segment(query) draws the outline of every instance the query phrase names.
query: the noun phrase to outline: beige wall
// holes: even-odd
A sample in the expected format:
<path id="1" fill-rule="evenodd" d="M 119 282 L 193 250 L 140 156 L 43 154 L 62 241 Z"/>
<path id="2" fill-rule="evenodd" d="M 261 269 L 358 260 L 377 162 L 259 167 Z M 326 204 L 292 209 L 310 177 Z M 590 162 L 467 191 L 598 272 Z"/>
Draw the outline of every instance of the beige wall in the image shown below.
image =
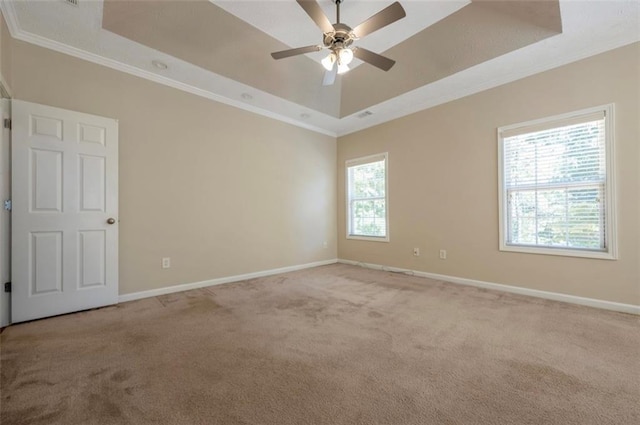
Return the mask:
<path id="1" fill-rule="evenodd" d="M 333 258 L 342 258 L 632 304 L 640 304 L 640 44 L 632 45 L 340 138 L 336 151 L 336 140 L 77 59 L 11 39 L 2 23 L 0 30 L 0 69 L 16 98 L 120 119 L 120 294 Z M 498 240 L 496 127 L 612 102 L 616 103 L 616 148 L 619 260 L 612 261 L 498 252 Z M 345 240 L 344 160 L 380 152 L 390 152 L 390 243 Z M 161 270 L 160 257 L 171 256 L 172 269 Z M 448 260 L 437 259 L 440 248 L 448 250 Z M 412 257 L 412 247 L 421 247 L 421 257 Z"/>
<path id="2" fill-rule="evenodd" d="M 424 111 L 338 139 L 338 258 L 399 267 L 447 275 L 631 304 L 640 304 L 640 74 L 640 43 L 619 49 Z M 497 127 L 608 103 L 615 103 L 618 234 L 619 260 L 613 261 L 502 252 L 498 251 Z M 349 240 L 345 239 L 344 160 L 389 151 L 390 243 Z M 438 259 L 439 249 L 447 249 L 448 260 Z M 413 257 L 412 247 L 421 247 L 421 256 Z"/>
<path id="3" fill-rule="evenodd" d="M 13 42 L 6 23 L 3 16 L 0 13 L 0 74 L 6 89 L 10 89 L 12 77 L 11 66 L 11 55 Z"/>
<path id="4" fill-rule="evenodd" d="M 12 88 L 14 98 L 119 119 L 120 294 L 336 258 L 336 143 L 335 139 L 205 99 L 65 55 L 14 40 L 12 54 Z M 171 269 L 161 270 L 161 257 L 171 257 Z"/>

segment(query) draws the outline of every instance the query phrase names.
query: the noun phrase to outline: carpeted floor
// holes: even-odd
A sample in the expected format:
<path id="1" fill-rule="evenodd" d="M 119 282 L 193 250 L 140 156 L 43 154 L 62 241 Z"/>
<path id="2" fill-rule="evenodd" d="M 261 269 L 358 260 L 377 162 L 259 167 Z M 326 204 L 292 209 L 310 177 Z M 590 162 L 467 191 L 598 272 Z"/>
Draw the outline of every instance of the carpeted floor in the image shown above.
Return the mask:
<path id="1" fill-rule="evenodd" d="M 142 300 L 106 308 L 12 326 L 1 333 L 1 425 L 26 424 L 220 424 L 327 425 L 496 424 L 640 424 L 640 344 L 639 317 L 339 264 Z"/>

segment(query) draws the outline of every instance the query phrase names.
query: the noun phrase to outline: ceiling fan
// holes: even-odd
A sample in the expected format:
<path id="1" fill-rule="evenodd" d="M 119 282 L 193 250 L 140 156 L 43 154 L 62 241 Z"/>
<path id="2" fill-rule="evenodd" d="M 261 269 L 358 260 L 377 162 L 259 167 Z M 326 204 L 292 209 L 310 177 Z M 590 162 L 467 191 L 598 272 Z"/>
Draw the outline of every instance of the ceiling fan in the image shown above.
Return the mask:
<path id="1" fill-rule="evenodd" d="M 335 82 L 336 74 L 342 74 L 350 70 L 348 66 L 354 57 L 355 57 L 380 69 L 387 71 L 394 65 L 395 61 L 361 47 L 351 47 L 353 42 L 406 16 L 406 12 L 399 2 L 395 2 L 352 29 L 348 26 L 340 22 L 340 5 L 343 0 L 332 0 L 336 5 L 336 23 L 332 24 L 322 10 L 316 0 L 295 0 L 318 26 L 323 32 L 323 45 L 314 45 L 271 53 L 272 57 L 276 60 L 326 49 L 330 50 L 330 54 L 321 61 L 326 70 L 322 85 L 331 85 Z"/>

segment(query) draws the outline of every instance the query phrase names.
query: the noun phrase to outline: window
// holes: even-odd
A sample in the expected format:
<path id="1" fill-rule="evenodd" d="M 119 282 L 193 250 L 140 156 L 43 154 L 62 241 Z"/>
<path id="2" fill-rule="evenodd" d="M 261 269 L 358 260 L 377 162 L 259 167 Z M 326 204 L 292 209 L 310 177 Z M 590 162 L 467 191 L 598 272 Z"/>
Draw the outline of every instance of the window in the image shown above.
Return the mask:
<path id="1" fill-rule="evenodd" d="M 347 187 L 347 238 L 383 241 L 389 241 L 388 226 L 387 168 L 388 154 L 384 153 L 357 159 L 346 161 Z"/>
<path id="2" fill-rule="evenodd" d="M 614 259 L 616 255 L 614 240 L 615 235 L 613 203 L 613 105 L 607 106 L 498 129 L 499 136 L 500 190 L 500 250 L 559 255 Z"/>

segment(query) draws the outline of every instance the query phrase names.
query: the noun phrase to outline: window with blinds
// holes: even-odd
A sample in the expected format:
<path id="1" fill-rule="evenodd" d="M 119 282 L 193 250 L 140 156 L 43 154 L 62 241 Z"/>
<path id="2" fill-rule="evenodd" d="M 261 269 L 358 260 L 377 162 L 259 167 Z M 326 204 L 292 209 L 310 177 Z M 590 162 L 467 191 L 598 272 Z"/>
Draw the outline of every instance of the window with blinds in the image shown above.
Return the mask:
<path id="1" fill-rule="evenodd" d="M 347 195 L 347 238 L 354 239 L 362 239 L 382 241 L 388 241 L 387 163 L 388 154 L 386 153 L 346 161 Z"/>
<path id="2" fill-rule="evenodd" d="M 612 107 L 608 106 L 499 129 L 501 217 L 501 250 L 606 258 L 614 258 L 613 237 L 612 143 L 610 126 L 612 121 Z"/>

